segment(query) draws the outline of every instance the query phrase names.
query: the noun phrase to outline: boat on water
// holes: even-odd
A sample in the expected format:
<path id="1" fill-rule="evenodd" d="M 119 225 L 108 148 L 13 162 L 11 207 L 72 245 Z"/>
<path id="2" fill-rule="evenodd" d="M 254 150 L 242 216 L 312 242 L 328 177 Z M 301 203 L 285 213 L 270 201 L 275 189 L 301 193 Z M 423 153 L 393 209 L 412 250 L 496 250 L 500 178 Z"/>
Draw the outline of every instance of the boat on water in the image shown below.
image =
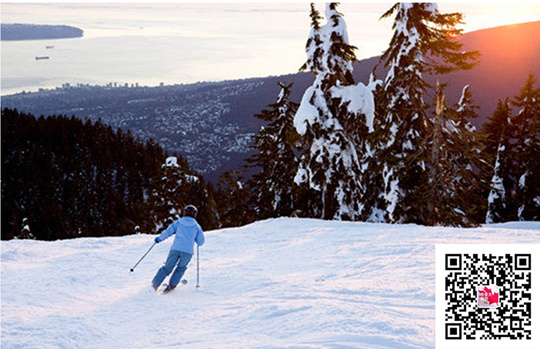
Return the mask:
<path id="1" fill-rule="evenodd" d="M 35 60 L 46 60 L 51 58 L 48 56 L 37 56 L 36 55 Z"/>
<path id="2" fill-rule="evenodd" d="M 46 49 L 54 49 L 54 46 L 50 45 L 51 46 L 46 46 Z"/>

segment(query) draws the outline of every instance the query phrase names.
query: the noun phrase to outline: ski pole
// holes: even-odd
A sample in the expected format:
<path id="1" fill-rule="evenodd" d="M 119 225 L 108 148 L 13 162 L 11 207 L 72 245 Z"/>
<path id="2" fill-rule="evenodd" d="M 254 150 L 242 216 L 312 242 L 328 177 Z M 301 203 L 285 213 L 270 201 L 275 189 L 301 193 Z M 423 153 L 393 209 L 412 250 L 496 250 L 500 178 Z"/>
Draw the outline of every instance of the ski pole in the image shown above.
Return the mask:
<path id="1" fill-rule="evenodd" d="M 196 288 L 199 288 L 200 287 L 199 282 L 199 247 L 197 244 L 197 283 Z"/>
<path id="2" fill-rule="evenodd" d="M 134 270 L 137 266 L 146 256 L 150 251 L 156 244 L 156 242 L 154 242 L 154 243 L 149 249 L 141 258 L 130 270 L 132 273 Z"/>

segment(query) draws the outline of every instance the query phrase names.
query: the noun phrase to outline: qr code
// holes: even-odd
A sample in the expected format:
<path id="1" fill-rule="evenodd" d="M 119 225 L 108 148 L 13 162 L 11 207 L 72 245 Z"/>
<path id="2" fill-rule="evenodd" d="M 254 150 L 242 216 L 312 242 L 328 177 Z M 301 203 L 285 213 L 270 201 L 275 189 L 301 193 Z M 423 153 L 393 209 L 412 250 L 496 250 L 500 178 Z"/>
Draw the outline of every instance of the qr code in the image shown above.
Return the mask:
<path id="1" fill-rule="evenodd" d="M 531 254 L 507 254 L 500 256 L 489 254 L 446 254 L 446 268 L 447 274 L 445 279 L 446 287 L 445 297 L 446 301 L 445 317 L 446 325 L 446 339 L 498 339 L 502 338 L 517 339 L 531 339 Z"/>
<path id="2" fill-rule="evenodd" d="M 540 302 L 533 296 L 533 253 L 527 251 L 527 246 L 520 246 L 511 252 L 508 247 L 517 245 L 491 245 L 483 246 L 467 245 L 465 252 L 462 245 L 457 248 L 447 248 L 439 257 L 439 249 L 437 253 L 438 262 L 437 269 L 437 347 L 454 348 L 462 347 L 463 343 L 475 343 L 475 347 L 485 347 L 476 345 L 483 343 L 486 347 L 494 348 L 493 343 L 505 342 L 500 347 L 508 347 L 510 342 L 512 348 L 529 348 L 532 343 L 537 343 L 539 333 L 534 333 L 533 328 L 540 326 L 540 318 L 533 318 L 533 301 Z M 495 246 L 491 252 L 489 246 Z"/>

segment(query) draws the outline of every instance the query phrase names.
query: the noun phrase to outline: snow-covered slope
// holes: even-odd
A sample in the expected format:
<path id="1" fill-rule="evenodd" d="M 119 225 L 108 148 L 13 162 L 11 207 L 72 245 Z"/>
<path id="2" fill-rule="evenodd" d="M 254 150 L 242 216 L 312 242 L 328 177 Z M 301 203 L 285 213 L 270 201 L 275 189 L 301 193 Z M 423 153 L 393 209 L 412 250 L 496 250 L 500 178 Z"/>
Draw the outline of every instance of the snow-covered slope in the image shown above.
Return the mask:
<path id="1" fill-rule="evenodd" d="M 49 242 L 12 240 L 1 242 L 2 348 L 292 348 L 433 348 L 435 338 L 435 244 L 444 243 L 540 243 L 540 223 L 514 223 L 486 226 L 474 229 L 432 228 L 409 225 L 391 225 L 281 218 L 259 222 L 244 227 L 207 232 L 207 244 L 201 248 L 201 288 L 196 288 L 196 262 L 195 257 L 185 275 L 190 282 L 167 295 L 158 295 L 150 288 L 150 280 L 167 255 L 171 239 L 156 246 L 133 272 L 128 271 L 153 243 L 153 236 L 141 235 L 124 237 L 90 238 Z"/>

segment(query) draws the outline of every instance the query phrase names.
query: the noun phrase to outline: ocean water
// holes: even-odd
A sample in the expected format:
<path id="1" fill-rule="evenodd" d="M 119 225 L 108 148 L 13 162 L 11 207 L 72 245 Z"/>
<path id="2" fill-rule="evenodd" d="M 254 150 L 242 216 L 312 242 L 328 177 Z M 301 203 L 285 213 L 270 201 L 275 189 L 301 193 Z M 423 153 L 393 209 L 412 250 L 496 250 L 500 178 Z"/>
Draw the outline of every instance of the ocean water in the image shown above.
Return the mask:
<path id="1" fill-rule="evenodd" d="M 108 4 L 42 3 L 32 4 L 16 3 L 2 4 L 2 23 L 62 24 L 78 27 L 84 30 L 84 37 L 71 39 L 18 41 L 1 41 L 1 95 L 34 90 L 41 88 L 55 88 L 65 83 L 105 85 L 109 83 L 147 85 L 194 83 L 198 81 L 214 81 L 295 73 L 306 60 L 304 47 L 310 30 L 309 3 L 240 3 L 231 4 L 215 3 L 167 3 L 163 4 L 135 3 Z M 350 43 L 358 47 L 357 58 L 363 59 L 378 55 L 386 49 L 392 34 L 392 19 L 380 20 L 380 16 L 391 7 L 391 3 L 355 3 L 340 4 L 339 10 L 344 14 L 347 24 Z M 440 4 L 441 12 L 464 12 L 468 31 L 507 23 L 540 20 L 540 4 L 500 7 L 498 14 L 492 11 L 499 8 L 486 3 L 464 4 Z M 35 56 L 50 56 L 49 60 L 36 60 Z M 317 7 L 324 16 L 324 5 L 318 2 Z"/>
<path id="2" fill-rule="evenodd" d="M 110 83 L 148 85 L 190 83 L 201 81 L 214 81 L 295 73 L 305 61 L 305 43 L 310 30 L 309 4 L 268 3 L 204 4 L 177 3 L 173 4 L 2 4 L 2 23 L 62 24 L 75 26 L 84 30 L 84 37 L 71 39 L 18 41 L 1 41 L 1 95 L 24 91 L 34 91 L 40 88 L 53 88 L 66 83 L 98 84 L 103 85 Z M 358 57 L 367 58 L 381 52 L 389 39 L 390 23 L 379 23 L 378 16 L 389 5 L 345 4 L 340 7 L 348 22 L 366 24 L 371 30 L 355 37 L 351 30 L 349 36 L 353 44 L 359 47 Z M 35 56 L 50 56 L 49 60 L 36 60 Z M 320 11 L 324 14 L 324 5 L 318 4 Z M 354 23 L 349 28 L 358 28 Z"/>

